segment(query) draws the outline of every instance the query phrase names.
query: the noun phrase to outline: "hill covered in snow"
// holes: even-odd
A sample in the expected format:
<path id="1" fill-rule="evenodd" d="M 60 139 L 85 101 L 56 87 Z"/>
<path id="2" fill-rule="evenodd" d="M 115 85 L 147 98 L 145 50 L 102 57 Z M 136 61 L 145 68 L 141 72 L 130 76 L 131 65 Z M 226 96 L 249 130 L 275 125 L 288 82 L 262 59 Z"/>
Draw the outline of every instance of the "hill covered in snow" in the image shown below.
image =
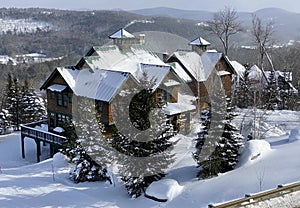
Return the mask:
<path id="1" fill-rule="evenodd" d="M 300 160 L 300 141 L 299 130 L 292 130 L 299 125 L 300 112 L 286 111 L 268 111 L 265 121 L 272 127 L 275 123 L 281 127 L 281 132 L 270 127 L 269 134 L 262 140 L 254 140 L 246 143 L 238 167 L 234 170 L 210 179 L 200 180 L 196 178 L 197 169 L 190 153 L 194 151 L 194 133 L 188 136 L 178 135 L 174 138 L 179 140 L 174 149 L 177 160 L 168 171 L 167 175 L 161 185 L 157 184 L 147 193 L 165 195 L 156 191 L 158 187 L 166 187 L 166 196 L 171 196 L 167 202 L 157 202 L 143 196 L 136 199 L 129 198 L 124 187 L 119 180 L 117 169 L 112 167 L 113 184 L 102 182 L 83 183 L 75 184 L 69 180 L 70 165 L 63 156 L 57 155 L 52 159 L 47 159 L 39 163 L 35 163 L 35 140 L 25 139 L 26 159 L 21 159 L 20 146 L 20 133 L 0 136 L 0 207 L 22 207 L 26 208 L 51 207 L 79 207 L 132 208 L 136 207 L 155 208 L 162 207 L 169 208 L 196 207 L 205 208 L 210 204 L 215 204 L 242 197 L 246 194 L 256 193 L 265 190 L 276 188 L 278 184 L 285 184 L 300 181 Z M 289 207 L 285 204 L 293 204 L 299 206 L 300 192 L 296 193 L 280 199 L 269 201 L 262 205 L 253 207 Z M 47 158 L 48 150 L 46 145 L 42 152 L 42 157 Z M 168 187 L 174 187 L 175 183 L 178 192 L 169 192 Z M 245 111 L 244 110 L 236 122 L 240 123 Z M 245 120 L 252 119 L 249 114 Z"/>

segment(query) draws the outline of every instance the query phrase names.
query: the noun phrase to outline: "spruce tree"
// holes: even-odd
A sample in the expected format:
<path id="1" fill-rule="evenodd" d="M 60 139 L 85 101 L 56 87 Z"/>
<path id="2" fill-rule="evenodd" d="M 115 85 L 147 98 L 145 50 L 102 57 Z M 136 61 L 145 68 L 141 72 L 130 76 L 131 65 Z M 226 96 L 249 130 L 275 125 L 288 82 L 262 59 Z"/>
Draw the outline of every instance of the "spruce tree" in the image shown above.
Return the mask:
<path id="1" fill-rule="evenodd" d="M 9 113 L 9 119 L 12 125 L 13 125 L 17 128 L 19 127 L 20 121 L 20 108 L 21 110 L 20 104 L 20 100 L 22 96 L 21 92 L 21 88 L 19 82 L 19 81 L 16 75 L 12 75 L 11 73 L 8 73 L 7 78 L 6 95 L 5 104 L 5 108 Z"/>
<path id="2" fill-rule="evenodd" d="M 174 156 L 171 152 L 172 143 L 170 140 L 174 133 L 170 124 L 168 124 L 168 120 L 161 108 L 155 101 L 154 93 L 152 91 L 153 81 L 145 82 L 150 79 L 144 73 L 144 78 L 141 82 L 144 88 L 140 90 L 132 89 L 131 91 L 121 92 L 119 97 L 116 98 L 117 102 L 115 107 L 114 116 L 116 119 L 117 132 L 113 136 L 112 145 L 115 149 L 117 153 L 117 161 L 120 165 L 120 170 L 121 178 L 124 183 L 129 195 L 133 197 L 139 197 L 151 183 L 160 179 L 165 175 L 165 170 L 174 160 Z"/>
<path id="3" fill-rule="evenodd" d="M 198 140 L 196 144 L 196 151 L 193 155 L 200 168 L 198 175 L 198 177 L 203 178 L 207 178 L 212 177 L 225 172 L 232 170 L 238 162 L 239 150 L 242 144 L 242 136 L 238 133 L 238 129 L 233 125 L 232 120 L 234 115 L 230 108 L 228 107 L 226 115 L 225 120 L 214 121 L 216 124 L 212 125 L 211 117 L 212 113 L 210 112 L 212 109 L 204 110 L 201 117 L 204 125 L 198 135 Z M 211 153 L 204 158 L 199 156 L 205 149 L 203 148 L 208 148 L 214 142 L 216 142 L 214 149 Z M 215 114 L 219 114 L 216 110 Z"/>
<path id="4" fill-rule="evenodd" d="M 68 151 L 67 155 L 71 156 L 74 167 L 70 172 L 70 177 L 75 183 L 87 181 L 110 180 L 109 176 L 107 175 L 107 171 L 106 167 L 111 161 L 109 145 L 105 138 L 103 134 L 103 125 L 101 124 L 99 119 L 100 117 L 99 113 L 95 110 L 95 101 L 90 99 L 84 98 L 80 98 L 79 102 L 78 111 L 75 115 L 74 127 L 72 122 L 67 123 L 65 127 L 67 131 L 65 133 L 69 140 L 69 142 L 66 146 L 65 151 Z"/>
<path id="5" fill-rule="evenodd" d="M 33 89 L 29 90 L 30 89 L 24 90 L 24 87 L 23 90 L 24 96 L 21 98 L 19 102 L 20 108 L 20 122 L 26 124 L 24 123 L 28 123 L 41 120 L 46 117 L 46 112 L 45 101 L 39 96 L 37 94 Z"/>
<path id="6" fill-rule="evenodd" d="M 276 75 L 275 71 L 271 71 L 269 76 L 268 79 L 268 83 L 265 90 L 265 97 L 264 102 L 268 110 L 277 110 L 279 107 L 280 100 L 279 93 L 279 89 Z"/>
<path id="7" fill-rule="evenodd" d="M 6 129 L 10 127 L 11 125 L 9 118 L 9 112 L 7 110 L 3 109 L 2 109 L 0 113 L 0 127 L 2 130 L 1 134 L 2 132 L 2 134 L 5 133 Z"/>

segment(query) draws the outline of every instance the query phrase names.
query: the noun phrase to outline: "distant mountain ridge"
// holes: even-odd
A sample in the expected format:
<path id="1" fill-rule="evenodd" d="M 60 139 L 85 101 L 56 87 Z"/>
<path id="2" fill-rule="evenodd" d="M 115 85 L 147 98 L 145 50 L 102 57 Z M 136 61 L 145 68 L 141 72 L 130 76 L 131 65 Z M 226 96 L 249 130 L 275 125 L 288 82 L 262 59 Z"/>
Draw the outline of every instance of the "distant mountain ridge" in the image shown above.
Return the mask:
<path id="1" fill-rule="evenodd" d="M 241 12 L 237 11 L 238 19 L 243 25 L 246 29 L 252 26 L 252 14 L 256 15 L 264 21 L 272 21 L 274 24 L 276 35 L 276 39 L 282 40 L 286 41 L 290 39 L 299 39 L 300 35 L 300 13 L 296 13 L 287 11 L 283 9 L 277 8 L 266 8 L 251 12 Z M 156 8 L 152 8 L 136 10 L 128 11 L 130 12 L 146 16 L 155 16 L 170 17 L 175 18 L 195 20 L 200 22 L 205 21 L 212 20 L 214 12 L 199 10 L 186 10 L 178 9 L 163 7 L 158 7 Z"/>
<path id="2" fill-rule="evenodd" d="M 164 7 L 158 7 L 154 8 L 149 8 L 137 10 L 128 11 L 137 14 L 148 16 L 161 16 L 177 18 L 182 18 L 194 20 L 208 20 L 212 18 L 213 16 L 213 12 L 206 11 L 202 10 L 184 10 L 172 8 Z"/>

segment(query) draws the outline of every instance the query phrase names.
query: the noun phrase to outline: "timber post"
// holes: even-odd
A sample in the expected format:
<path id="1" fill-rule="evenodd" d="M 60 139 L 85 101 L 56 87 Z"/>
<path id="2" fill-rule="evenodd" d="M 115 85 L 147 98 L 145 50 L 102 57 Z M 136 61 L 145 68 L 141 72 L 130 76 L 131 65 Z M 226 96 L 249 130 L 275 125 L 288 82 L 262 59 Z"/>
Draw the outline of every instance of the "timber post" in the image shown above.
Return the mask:
<path id="1" fill-rule="evenodd" d="M 24 141 L 25 137 L 22 133 L 21 136 L 21 146 L 22 154 L 22 158 L 25 159 L 25 152 Z"/>

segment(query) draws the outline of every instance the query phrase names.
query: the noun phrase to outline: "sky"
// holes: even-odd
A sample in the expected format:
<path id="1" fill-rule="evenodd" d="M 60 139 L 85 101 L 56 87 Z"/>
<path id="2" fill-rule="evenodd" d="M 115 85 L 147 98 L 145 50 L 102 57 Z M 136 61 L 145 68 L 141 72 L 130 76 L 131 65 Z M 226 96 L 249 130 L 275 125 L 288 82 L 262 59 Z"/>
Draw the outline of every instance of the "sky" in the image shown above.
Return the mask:
<path id="1" fill-rule="evenodd" d="M 275 7 L 284 9 L 289 11 L 296 12 L 300 13 L 300 0 L 250 0 L 252 1 L 246 0 L 83 0 L 85 1 L 79 0 L 0 0 L 0 7 L 9 7 L 26 8 L 30 7 L 51 8 L 61 9 L 78 10 L 84 10 L 88 9 L 95 10 L 103 10 L 101 9 L 110 10 L 115 9 L 130 10 L 146 8 L 161 7 L 167 7 L 190 10 L 197 10 L 218 11 L 222 9 L 226 6 L 230 6 L 238 11 L 244 11 L 253 12 L 259 9 L 271 7 Z"/>

